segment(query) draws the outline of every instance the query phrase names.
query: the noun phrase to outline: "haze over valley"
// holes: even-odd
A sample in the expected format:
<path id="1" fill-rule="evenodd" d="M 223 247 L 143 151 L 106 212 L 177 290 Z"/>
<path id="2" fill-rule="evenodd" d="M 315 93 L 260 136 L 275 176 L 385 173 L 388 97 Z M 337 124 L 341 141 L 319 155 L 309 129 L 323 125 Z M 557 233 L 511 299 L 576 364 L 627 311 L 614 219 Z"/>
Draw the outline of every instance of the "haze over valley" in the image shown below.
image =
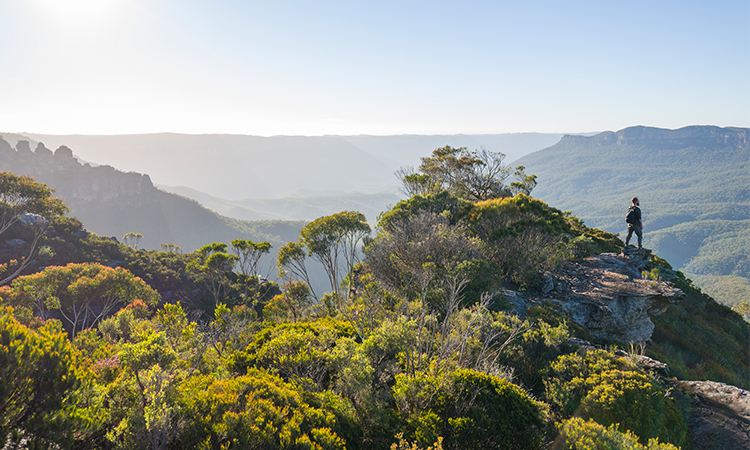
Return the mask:
<path id="1" fill-rule="evenodd" d="M 0 2 L 0 449 L 84 450 L 302 449 L 321 450 L 750 450 L 750 1 L 658 2 L 343 1 L 25 0 Z"/>

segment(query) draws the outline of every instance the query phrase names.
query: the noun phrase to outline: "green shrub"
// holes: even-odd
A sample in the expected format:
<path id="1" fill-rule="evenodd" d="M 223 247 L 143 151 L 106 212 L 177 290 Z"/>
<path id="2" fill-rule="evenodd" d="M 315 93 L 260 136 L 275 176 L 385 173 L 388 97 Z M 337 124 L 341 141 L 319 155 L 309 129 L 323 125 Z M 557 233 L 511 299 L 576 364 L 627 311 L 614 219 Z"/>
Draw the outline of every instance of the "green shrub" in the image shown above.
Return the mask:
<path id="1" fill-rule="evenodd" d="M 444 437 L 443 446 L 456 449 L 531 449 L 540 446 L 543 421 L 539 405 L 518 387 L 503 379 L 468 369 L 460 369 L 443 376 L 420 373 L 413 376 L 397 375 L 397 382 L 393 389 L 394 395 L 400 414 L 412 436 L 422 445 L 430 445 L 440 437 Z"/>
<path id="2" fill-rule="evenodd" d="M 336 415 L 324 408 L 312 406 L 305 401 L 301 392 L 279 378 L 267 372 L 252 369 L 245 375 L 224 380 L 216 379 L 212 376 L 197 376 L 182 384 L 181 408 L 182 418 L 185 424 L 180 437 L 182 448 L 218 449 L 229 448 L 253 448 L 276 449 L 301 448 L 336 449 L 346 449 L 346 441 L 334 431 L 338 428 Z"/>
<path id="3" fill-rule="evenodd" d="M 659 443 L 657 439 L 650 439 L 647 445 L 641 445 L 634 434 L 627 432 L 623 433 L 619 431 L 617 425 L 612 425 L 605 427 L 591 420 L 585 421 L 580 418 L 572 418 L 566 422 L 559 440 L 563 444 L 555 446 L 556 449 L 565 450 L 678 450 L 678 448 L 670 444 Z"/>
<path id="4" fill-rule="evenodd" d="M 660 437 L 678 445 L 684 443 L 687 428 L 672 399 L 665 397 L 663 389 L 655 382 L 640 371 L 631 369 L 627 361 L 603 350 L 587 351 L 585 355 L 577 354 L 561 355 L 551 366 L 551 376 L 545 382 L 547 400 L 562 417 L 569 417 L 574 413 L 593 420 L 606 426 L 617 424 L 624 429 L 633 432 L 643 444 L 651 438 Z"/>

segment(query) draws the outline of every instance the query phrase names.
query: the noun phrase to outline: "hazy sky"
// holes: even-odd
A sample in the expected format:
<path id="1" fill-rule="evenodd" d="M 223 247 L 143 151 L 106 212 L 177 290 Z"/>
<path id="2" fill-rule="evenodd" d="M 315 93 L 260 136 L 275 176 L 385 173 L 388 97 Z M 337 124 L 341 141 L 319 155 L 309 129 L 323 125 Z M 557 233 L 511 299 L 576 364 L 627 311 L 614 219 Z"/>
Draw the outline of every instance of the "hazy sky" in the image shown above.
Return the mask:
<path id="1" fill-rule="evenodd" d="M 112 134 L 154 132 L 323 135 L 327 134 L 424 134 L 537 132 L 577 132 L 620 129 L 634 124 L 674 128 L 690 125 L 750 126 L 750 1 L 674 1 L 375 1 L 67 0 L 0 0 L 0 131 L 63 134 Z"/>

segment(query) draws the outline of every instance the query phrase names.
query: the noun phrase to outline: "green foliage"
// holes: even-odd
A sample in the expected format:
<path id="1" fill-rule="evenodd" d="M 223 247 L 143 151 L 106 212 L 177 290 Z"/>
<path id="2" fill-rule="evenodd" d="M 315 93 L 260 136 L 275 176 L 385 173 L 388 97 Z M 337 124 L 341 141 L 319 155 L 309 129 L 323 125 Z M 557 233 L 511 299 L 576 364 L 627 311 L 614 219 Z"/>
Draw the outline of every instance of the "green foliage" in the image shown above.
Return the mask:
<path id="1" fill-rule="evenodd" d="M 21 277 L 13 281 L 11 285 L 0 288 L 0 298 L 9 303 L 32 309 L 43 318 L 48 318 L 53 310 L 59 313 L 73 338 L 79 330 L 95 325 L 103 319 L 118 305 L 126 304 L 138 298 L 153 306 L 159 302 L 160 296 L 142 280 L 123 268 L 114 269 L 98 264 L 76 264 L 72 263 L 65 266 L 51 266 L 38 273 Z"/>
<path id="2" fill-rule="evenodd" d="M 39 250 L 39 241 L 47 229 L 51 220 L 67 213 L 68 208 L 64 201 L 58 198 L 52 197 L 53 190 L 41 183 L 35 182 L 33 178 L 25 176 L 18 176 L 10 172 L 0 171 L 0 235 L 5 234 L 9 228 L 20 221 L 25 215 L 25 224 L 24 228 L 31 231 L 31 236 L 26 239 L 26 253 L 18 259 L 0 263 L 0 285 L 5 285 L 18 276 L 34 261 Z"/>
<path id="3" fill-rule="evenodd" d="M 674 283 L 686 294 L 679 304 L 670 305 L 665 313 L 652 318 L 655 327 L 648 350 L 648 356 L 669 364 L 670 374 L 680 379 L 720 381 L 746 389 L 750 389 L 750 348 L 747 344 L 750 340 L 750 325 L 738 314 L 727 307 L 719 304 L 690 284 L 688 280 L 677 278 Z"/>
<path id="4" fill-rule="evenodd" d="M 363 238 L 369 235 L 371 230 L 363 214 L 353 211 L 345 211 L 339 213 L 319 218 L 307 224 L 300 232 L 300 241 L 307 249 L 308 255 L 321 264 L 325 270 L 329 280 L 332 292 L 340 295 L 340 282 L 350 276 L 353 269 L 359 260 L 358 247 Z M 342 266 L 345 274 L 339 274 Z"/>
<path id="5" fill-rule="evenodd" d="M 263 310 L 265 319 L 276 320 L 290 320 L 296 322 L 309 314 L 314 301 L 308 284 L 302 281 L 291 281 L 282 285 L 282 294 L 277 295 L 266 304 Z"/>
<path id="6" fill-rule="evenodd" d="M 443 216 L 425 212 L 419 212 L 414 216 L 390 222 L 366 248 L 368 270 L 390 291 L 410 299 L 425 297 L 430 304 L 434 304 L 441 295 L 442 286 L 453 279 L 472 280 L 466 300 L 467 304 L 476 303 L 480 291 L 489 290 L 493 284 L 497 284 L 496 269 L 490 262 L 482 260 L 482 247 L 479 241 L 469 235 L 465 227 L 458 225 L 451 225 L 448 219 Z"/>
<path id="7" fill-rule="evenodd" d="M 503 162 L 505 155 L 501 153 L 491 152 L 484 149 L 472 151 L 468 151 L 465 147 L 458 148 L 446 147 L 435 149 L 430 157 L 421 157 L 420 172 L 414 173 L 408 168 L 403 168 L 396 173 L 401 179 L 404 191 L 409 197 L 418 194 L 435 194 L 442 190 L 447 191 L 461 198 L 473 201 L 480 201 L 509 195 L 509 190 L 505 183 L 511 169 Z M 525 188 L 533 188 L 532 184 L 534 177 L 524 177 L 520 184 Z"/>
<path id="8" fill-rule="evenodd" d="M 52 249 L 54 254 L 46 264 L 63 266 L 71 262 L 77 263 L 94 262 L 106 265 L 116 264 L 130 271 L 160 293 L 168 300 L 176 298 L 189 298 L 192 305 L 196 307 L 208 304 L 213 307 L 212 296 L 194 272 L 186 268 L 195 257 L 195 253 L 178 253 L 171 251 L 135 250 L 111 238 L 101 237 L 93 233 L 82 233 L 83 225 L 76 218 L 58 217 L 53 220 L 49 230 L 42 238 L 40 244 L 48 246 Z"/>
<path id="9" fill-rule="evenodd" d="M 538 184 L 536 175 L 526 175 L 525 171 L 525 167 L 521 165 L 517 167 L 514 173 L 516 180 L 510 184 L 510 188 L 512 196 L 522 193 L 530 197 L 532 191 Z"/>
<path id="10" fill-rule="evenodd" d="M 403 433 L 398 433 L 395 438 L 398 439 L 398 443 L 393 443 L 390 448 L 392 450 L 442 450 L 442 443 L 443 439 L 439 436 L 438 439 L 434 444 L 426 447 L 420 447 L 416 441 L 411 443 L 403 438 Z"/>
<path id="11" fill-rule="evenodd" d="M 538 282 L 540 272 L 554 268 L 562 262 L 563 255 L 556 244 L 563 241 L 564 236 L 572 234 L 572 227 L 562 212 L 549 207 L 545 203 L 519 193 L 516 197 L 493 200 L 476 204 L 469 215 L 468 221 L 470 229 L 485 243 L 489 259 L 498 265 L 505 276 L 524 287 L 532 287 Z"/>
<path id="12" fill-rule="evenodd" d="M 628 431 L 624 433 L 619 431 L 618 425 L 614 424 L 606 427 L 592 420 L 586 421 L 582 418 L 576 417 L 565 422 L 562 433 L 558 439 L 563 444 L 554 447 L 567 450 L 676 450 L 680 448 L 668 443 L 659 443 L 657 439 L 650 439 L 646 445 L 639 443 L 636 435 Z"/>
<path id="13" fill-rule="evenodd" d="M 323 408 L 311 406 L 295 388 L 268 372 L 252 369 L 244 375 L 222 380 L 209 376 L 196 377 L 183 387 L 185 393 L 182 397 L 182 413 L 188 423 L 182 431 L 180 439 L 184 448 L 212 449 L 257 447 L 272 449 L 312 448 L 321 449 L 345 449 L 346 441 L 334 431 L 338 426 L 335 414 Z"/>
<path id="14" fill-rule="evenodd" d="M 472 203 L 466 200 L 461 199 L 453 195 L 446 191 L 441 191 L 437 193 L 426 195 L 416 195 L 406 200 L 400 201 L 389 211 L 383 213 L 378 219 L 379 227 L 387 231 L 394 225 L 407 220 L 421 212 L 427 212 L 447 218 L 449 224 L 454 225 L 465 217 L 472 209 Z"/>
<path id="15" fill-rule="evenodd" d="M 529 396 L 506 380 L 470 370 L 461 369 L 444 376 L 419 373 L 414 376 L 398 375 L 393 390 L 399 412 L 414 438 L 422 445 L 428 445 L 443 436 L 446 445 L 456 449 L 531 449 L 538 448 L 541 442 L 541 428 L 543 423 L 539 407 Z"/>
<path id="16" fill-rule="evenodd" d="M 692 280 L 695 285 L 700 287 L 701 290 L 722 304 L 733 308 L 745 299 L 750 299 L 750 278 L 731 275 L 701 275 L 686 271 L 682 272 Z"/>
<path id="17" fill-rule="evenodd" d="M 47 221 L 56 216 L 63 216 L 69 209 L 61 199 L 52 197 L 54 190 L 41 183 L 35 182 L 32 177 L 16 175 L 10 172 L 0 171 L 0 235 L 4 232 L 24 214 L 34 214 L 44 217 Z"/>
<path id="18" fill-rule="evenodd" d="M 123 242 L 134 249 L 138 249 L 139 242 L 143 237 L 142 233 L 128 232 L 123 237 Z"/>
<path id="19" fill-rule="evenodd" d="M 233 371 L 244 375 L 252 367 L 276 370 L 286 381 L 306 377 L 324 388 L 330 381 L 330 371 L 329 364 L 331 356 L 330 351 L 340 336 L 352 336 L 353 330 L 349 324 L 326 318 L 311 322 L 272 324 L 255 334 L 254 339 L 246 348 L 235 352 L 229 357 L 228 366 Z"/>
<path id="20" fill-rule="evenodd" d="M 547 399 L 562 417 L 570 417 L 574 412 L 586 418 L 590 418 L 606 426 L 616 424 L 634 433 L 643 444 L 654 437 L 667 438 L 675 444 L 680 445 L 684 442 L 687 430 L 679 413 L 667 416 L 669 408 L 675 409 L 674 400 L 665 397 L 663 389 L 654 381 L 644 374 L 629 367 L 628 363 L 603 350 L 589 351 L 582 355 L 577 353 L 559 356 L 550 368 L 550 376 L 545 382 Z"/>
<path id="21" fill-rule="evenodd" d="M 212 294 L 215 306 L 218 306 L 222 298 L 222 292 L 226 293 L 231 283 L 231 275 L 235 265 L 240 259 L 238 256 L 226 253 L 227 245 L 223 243 L 218 243 L 214 243 L 205 245 L 194 252 L 194 256 L 187 267 L 193 272 L 197 279 L 201 280 L 206 287 Z"/>
<path id="22" fill-rule="evenodd" d="M 750 322 L 750 303 L 746 302 L 740 302 L 732 308 L 732 310 L 743 316 L 746 321 Z"/>
<path id="23" fill-rule="evenodd" d="M 567 341 L 571 334 L 570 329 L 574 327 L 561 320 L 554 326 L 537 316 L 533 326 L 523 330 L 522 336 L 509 347 L 508 351 L 501 359 L 501 363 L 512 368 L 514 378 L 531 392 L 539 395 L 543 395 L 543 378 L 547 374 L 550 363 L 562 353 L 568 350 Z M 531 317 L 539 312 L 530 311 Z M 555 322 L 556 318 L 550 321 Z"/>
<path id="24" fill-rule="evenodd" d="M 579 235 L 566 243 L 566 249 L 570 254 L 572 258 L 584 258 L 596 254 L 598 250 L 598 246 L 592 238 L 584 235 Z"/>
<path id="25" fill-rule="evenodd" d="M 56 442 L 61 444 L 72 438 L 70 424 L 66 422 L 63 412 L 68 406 L 66 398 L 77 386 L 79 382 L 75 367 L 75 352 L 59 325 L 53 322 L 35 330 L 25 327 L 13 318 L 13 309 L 8 307 L 0 309 L 0 440 L 4 442 L 9 433 L 21 430 L 25 434 L 25 438 L 32 442 Z"/>
<path id="26" fill-rule="evenodd" d="M 235 239 L 231 241 L 232 250 L 237 258 L 238 263 L 241 274 L 250 276 L 259 275 L 258 266 L 260 259 L 264 254 L 268 254 L 272 247 L 271 243 L 266 241 L 262 242 L 254 242 L 251 240 Z"/>
<path id="27" fill-rule="evenodd" d="M 660 268 L 656 267 L 648 271 L 642 271 L 641 275 L 643 279 L 647 280 L 660 281 L 662 280 L 662 276 Z"/>

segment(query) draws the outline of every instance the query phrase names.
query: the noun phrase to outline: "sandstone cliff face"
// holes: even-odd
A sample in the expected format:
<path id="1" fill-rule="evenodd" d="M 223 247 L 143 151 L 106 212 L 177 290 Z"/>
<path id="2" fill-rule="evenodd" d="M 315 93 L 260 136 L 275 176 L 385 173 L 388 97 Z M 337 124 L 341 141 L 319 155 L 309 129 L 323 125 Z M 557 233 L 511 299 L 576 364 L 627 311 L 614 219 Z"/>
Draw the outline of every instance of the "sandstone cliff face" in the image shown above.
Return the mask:
<path id="1" fill-rule="evenodd" d="M 565 135 L 561 140 L 569 142 L 587 142 L 602 146 L 615 144 L 622 145 L 654 145 L 658 147 L 669 146 L 685 147 L 726 145 L 730 146 L 747 147 L 750 143 L 750 136 L 747 128 L 722 128 L 714 126 L 689 126 L 674 130 L 640 126 L 634 126 L 616 132 L 608 131 L 592 136 L 583 136 Z"/>
<path id="2" fill-rule="evenodd" d="M 644 342 L 649 340 L 655 326 L 650 317 L 663 313 L 670 304 L 678 302 L 685 294 L 669 282 L 642 279 L 641 274 L 650 256 L 650 250 L 630 252 L 626 254 L 601 254 L 578 261 L 566 263 L 561 269 L 553 273 L 546 274 L 540 295 L 525 298 L 519 293 L 506 291 L 506 296 L 519 312 L 534 303 L 549 301 L 560 306 L 575 323 L 587 329 L 593 337 L 628 343 Z"/>
<path id="3" fill-rule="evenodd" d="M 47 184 L 55 189 L 55 195 L 64 198 L 75 216 L 76 210 L 94 202 L 114 203 L 122 207 L 128 206 L 141 207 L 148 203 L 155 203 L 157 199 L 149 194 L 155 194 L 156 189 L 147 175 L 120 172 L 109 166 L 92 167 L 88 164 L 81 164 L 73 155 L 69 147 L 61 146 L 53 153 L 40 142 L 32 153 L 27 141 L 19 141 L 15 151 L 3 140 L 0 144 L 0 169 L 34 177 L 38 181 Z"/>

